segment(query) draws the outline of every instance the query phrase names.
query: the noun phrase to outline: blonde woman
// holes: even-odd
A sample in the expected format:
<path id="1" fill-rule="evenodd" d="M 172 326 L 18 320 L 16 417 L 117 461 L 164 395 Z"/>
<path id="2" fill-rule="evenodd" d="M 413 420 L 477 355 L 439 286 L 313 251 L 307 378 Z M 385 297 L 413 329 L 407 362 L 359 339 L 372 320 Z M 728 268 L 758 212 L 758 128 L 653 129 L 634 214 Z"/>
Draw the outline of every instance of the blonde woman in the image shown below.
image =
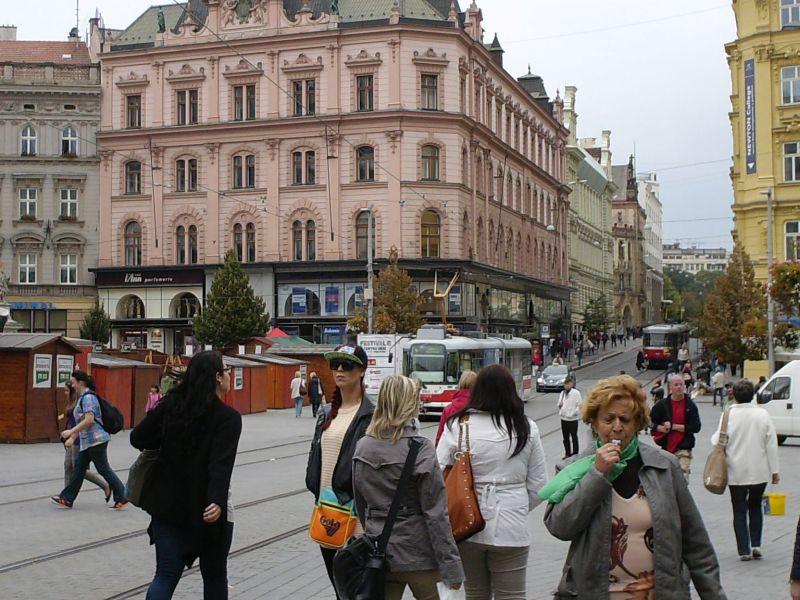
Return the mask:
<path id="1" fill-rule="evenodd" d="M 418 387 L 410 378 L 390 375 L 381 385 L 373 418 L 365 437 L 358 442 L 353 459 L 353 478 L 356 512 L 367 534 L 379 536 L 395 493 L 409 448 L 408 440 L 413 437 L 422 444 L 415 465 L 409 487 L 405 492 L 403 505 L 392 532 L 387 551 L 390 570 L 387 576 L 386 600 L 401 600 L 407 585 L 417 600 L 438 600 L 437 582 L 442 581 L 452 589 L 459 589 L 464 579 L 464 572 L 450 526 L 443 480 L 432 442 L 418 434 L 415 423 L 419 408 Z"/>
<path id="2" fill-rule="evenodd" d="M 303 397 L 305 393 L 304 386 L 300 371 L 296 371 L 294 377 L 290 383 L 290 393 L 295 405 L 296 418 L 302 417 L 302 412 L 304 399 Z"/>

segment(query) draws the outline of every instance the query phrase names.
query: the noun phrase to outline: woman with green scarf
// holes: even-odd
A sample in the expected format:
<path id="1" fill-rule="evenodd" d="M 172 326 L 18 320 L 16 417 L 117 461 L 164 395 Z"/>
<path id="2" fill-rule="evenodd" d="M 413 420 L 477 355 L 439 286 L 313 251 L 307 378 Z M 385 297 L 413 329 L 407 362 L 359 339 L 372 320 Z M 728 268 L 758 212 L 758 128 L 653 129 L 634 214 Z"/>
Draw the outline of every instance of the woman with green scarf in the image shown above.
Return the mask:
<path id="1" fill-rule="evenodd" d="M 544 519 L 547 529 L 557 538 L 571 543 L 563 573 L 555 598 L 589 600 L 690 600 L 689 579 L 702 600 L 725 600 L 726 596 L 720 583 L 718 562 L 699 512 L 688 489 L 677 460 L 671 455 L 647 443 L 639 443 L 638 433 L 649 425 L 646 395 L 635 378 L 623 375 L 600 381 L 581 406 L 582 419 L 593 428 L 597 447 L 588 455 L 573 461 L 556 475 L 538 494 L 548 503 Z"/>

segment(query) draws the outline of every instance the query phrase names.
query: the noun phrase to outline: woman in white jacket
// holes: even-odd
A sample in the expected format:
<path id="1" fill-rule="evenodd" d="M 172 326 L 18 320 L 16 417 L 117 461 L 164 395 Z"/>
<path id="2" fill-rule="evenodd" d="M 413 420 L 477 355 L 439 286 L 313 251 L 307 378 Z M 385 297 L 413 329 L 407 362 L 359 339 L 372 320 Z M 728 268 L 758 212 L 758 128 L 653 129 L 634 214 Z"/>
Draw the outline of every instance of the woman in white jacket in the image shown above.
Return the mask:
<path id="1" fill-rule="evenodd" d="M 729 409 L 729 419 L 727 428 L 728 440 L 726 447 L 728 478 L 734 517 L 733 521 L 739 556 L 742 561 L 762 558 L 761 543 L 763 523 L 762 498 L 768 482 L 775 484 L 780 482 L 776 433 L 770 417 L 766 410 L 752 403 L 755 388 L 749 380 L 741 380 L 733 386 L 734 402 Z M 712 445 L 718 442 L 722 419 L 712 439 Z"/>
<path id="2" fill-rule="evenodd" d="M 468 415 L 469 448 L 479 506 L 486 525 L 485 529 L 458 545 L 466 577 L 465 588 L 467 600 L 522 600 L 526 600 L 526 569 L 530 544 L 527 519 L 528 513 L 540 503 L 538 492 L 546 482 L 547 470 L 545 457 L 537 425 L 524 414 L 524 406 L 517 394 L 515 382 L 510 372 L 500 364 L 483 368 L 476 379 L 468 405 L 449 419 L 437 448 L 437 457 L 442 469 L 454 463 L 454 454 L 457 450 L 460 419 Z"/>

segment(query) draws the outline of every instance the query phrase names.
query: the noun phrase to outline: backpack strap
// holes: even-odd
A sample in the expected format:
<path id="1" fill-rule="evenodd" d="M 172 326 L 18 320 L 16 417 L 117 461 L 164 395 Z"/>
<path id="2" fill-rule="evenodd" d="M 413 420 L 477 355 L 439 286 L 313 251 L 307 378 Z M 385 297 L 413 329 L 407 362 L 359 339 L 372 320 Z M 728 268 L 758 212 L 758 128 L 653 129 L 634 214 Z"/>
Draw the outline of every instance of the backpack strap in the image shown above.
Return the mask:
<path id="1" fill-rule="evenodd" d="M 409 450 L 396 490 L 393 500 L 382 531 L 376 542 L 376 550 L 381 554 L 385 554 L 389 539 L 404 497 L 406 489 L 410 480 L 419 451 L 422 446 L 422 442 L 415 438 L 410 438 L 408 443 L 409 445 Z"/>

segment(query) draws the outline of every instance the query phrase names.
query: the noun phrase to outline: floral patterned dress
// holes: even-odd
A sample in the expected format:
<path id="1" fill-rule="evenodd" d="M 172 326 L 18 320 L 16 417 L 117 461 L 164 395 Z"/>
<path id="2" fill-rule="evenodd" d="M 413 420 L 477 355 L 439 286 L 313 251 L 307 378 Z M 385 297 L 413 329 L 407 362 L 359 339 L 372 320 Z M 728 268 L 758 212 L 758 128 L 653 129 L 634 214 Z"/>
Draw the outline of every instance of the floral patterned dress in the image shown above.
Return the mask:
<path id="1" fill-rule="evenodd" d="M 612 534 L 610 572 L 609 576 L 611 600 L 655 600 L 654 560 L 653 555 L 654 543 L 651 508 L 641 485 L 631 498 L 624 498 L 612 489 Z"/>

